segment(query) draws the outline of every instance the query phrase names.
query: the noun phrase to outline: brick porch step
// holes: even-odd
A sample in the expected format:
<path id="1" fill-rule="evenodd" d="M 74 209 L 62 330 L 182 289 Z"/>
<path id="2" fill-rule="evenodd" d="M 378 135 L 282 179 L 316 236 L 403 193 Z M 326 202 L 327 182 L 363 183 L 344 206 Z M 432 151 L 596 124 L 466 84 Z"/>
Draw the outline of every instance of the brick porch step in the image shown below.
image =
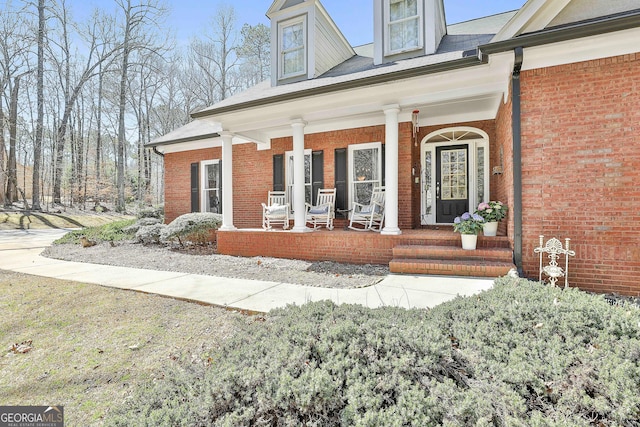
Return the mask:
<path id="1" fill-rule="evenodd" d="M 475 250 L 465 250 L 458 246 L 426 245 L 400 245 L 393 248 L 393 259 L 423 259 L 432 260 L 436 259 L 443 260 L 452 260 L 459 259 L 476 260 L 499 261 L 512 263 L 512 250 L 508 248 L 496 247 L 479 247 Z"/>
<path id="2" fill-rule="evenodd" d="M 477 260 L 439 260 L 411 259 L 403 259 L 401 260 L 392 260 L 389 264 L 390 272 L 400 274 L 422 274 L 435 275 L 458 276 L 489 277 L 498 277 L 506 275 L 515 266 L 511 263 L 495 261 Z"/>
<path id="3" fill-rule="evenodd" d="M 423 274 L 457 276 L 496 277 L 506 275 L 511 269 L 515 267 L 512 261 L 512 250 L 505 247 L 479 247 L 475 251 L 464 250 L 460 247 L 436 245 L 401 245 L 393 248 L 393 258 L 389 265 L 391 272 L 401 274 Z"/>

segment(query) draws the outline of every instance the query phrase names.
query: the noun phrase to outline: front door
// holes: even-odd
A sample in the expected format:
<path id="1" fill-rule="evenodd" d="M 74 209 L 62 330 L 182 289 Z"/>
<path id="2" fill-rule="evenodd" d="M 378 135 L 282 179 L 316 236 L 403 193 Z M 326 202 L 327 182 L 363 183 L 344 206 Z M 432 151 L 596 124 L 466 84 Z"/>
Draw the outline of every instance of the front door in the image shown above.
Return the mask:
<path id="1" fill-rule="evenodd" d="M 442 146 L 436 148 L 436 163 L 435 167 L 436 177 L 436 223 L 453 223 L 455 218 L 468 211 L 469 207 L 469 154 L 468 145 Z"/>

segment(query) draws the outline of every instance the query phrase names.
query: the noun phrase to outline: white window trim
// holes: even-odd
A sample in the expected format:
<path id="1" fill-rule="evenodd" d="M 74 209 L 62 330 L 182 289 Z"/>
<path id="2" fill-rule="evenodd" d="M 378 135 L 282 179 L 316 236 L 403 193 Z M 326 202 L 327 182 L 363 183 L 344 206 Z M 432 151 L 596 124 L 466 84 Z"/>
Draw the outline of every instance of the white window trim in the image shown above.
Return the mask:
<path id="1" fill-rule="evenodd" d="M 206 212 L 207 200 L 207 194 L 210 189 L 206 186 L 207 182 L 206 166 L 220 163 L 220 159 L 213 159 L 211 160 L 205 160 L 200 162 L 200 212 Z M 222 201 L 219 193 L 222 188 L 222 183 L 219 181 L 217 190 L 218 194 L 219 204 Z"/>
<path id="2" fill-rule="evenodd" d="M 306 75 L 307 71 L 308 46 L 307 33 L 307 24 L 306 15 L 304 15 L 278 23 L 277 42 L 278 68 L 278 75 L 280 80 Z M 303 32 L 303 57 L 304 57 L 302 70 L 294 73 L 284 74 L 284 54 L 287 53 L 282 51 L 282 44 L 283 30 L 284 28 L 299 24 L 300 22 L 302 24 Z"/>
<path id="3" fill-rule="evenodd" d="M 422 170 L 421 183 L 421 202 L 420 221 L 422 225 L 436 225 L 436 197 L 433 191 L 431 195 L 431 205 L 433 208 L 431 214 L 427 216 L 424 213 L 426 209 L 427 201 L 425 195 L 424 184 L 426 181 L 426 174 L 430 173 L 433 179 L 435 179 L 436 169 L 436 147 L 456 145 L 468 145 L 468 153 L 469 171 L 468 175 L 469 189 L 469 208 L 472 212 L 480 202 L 488 202 L 490 200 L 490 167 L 489 163 L 490 159 L 488 134 L 479 129 L 468 127 L 461 127 L 459 128 L 451 128 L 441 129 L 428 135 L 422 140 L 421 147 L 421 166 Z M 481 138 L 466 140 L 458 140 L 433 143 L 428 143 L 428 140 L 441 133 L 453 131 L 458 132 L 470 131 L 479 134 Z M 477 182 L 477 148 L 484 148 L 484 179 L 485 185 L 484 200 L 477 200 L 477 194 L 475 186 Z M 432 153 L 431 171 L 424 170 L 423 166 L 425 163 L 427 150 Z M 473 182 L 474 186 L 470 186 Z"/>
<path id="4" fill-rule="evenodd" d="M 285 185 L 286 199 L 292 213 L 294 210 L 293 202 L 292 198 L 293 194 L 293 171 L 289 167 L 290 162 L 289 159 L 293 157 L 293 151 L 285 151 Z M 304 149 L 304 157 L 310 156 L 310 179 L 308 185 L 305 181 L 305 186 L 309 186 L 312 190 L 313 168 L 312 149 Z M 311 201 L 312 205 L 315 202 Z"/>
<path id="5" fill-rule="evenodd" d="M 395 21 L 390 21 L 390 0 L 384 0 L 385 8 L 385 12 L 384 16 L 385 24 L 385 35 L 384 39 L 385 52 L 385 56 L 388 56 L 417 50 L 424 48 L 424 44 L 423 40 L 424 38 L 423 31 L 424 23 L 423 2 L 419 0 L 417 2 L 418 32 L 418 42 L 416 46 L 401 49 L 391 50 L 391 25 L 416 18 L 414 16 Z"/>
<path id="6" fill-rule="evenodd" d="M 348 166 L 347 174 L 348 194 L 349 202 L 348 206 L 352 207 L 354 202 L 355 186 L 356 181 L 353 180 L 353 151 L 378 148 L 378 179 L 374 181 L 374 186 L 382 186 L 382 169 L 385 167 L 382 163 L 382 142 L 372 142 L 370 143 L 366 143 L 352 144 L 348 146 Z M 373 181 L 365 181 L 369 183 Z"/>

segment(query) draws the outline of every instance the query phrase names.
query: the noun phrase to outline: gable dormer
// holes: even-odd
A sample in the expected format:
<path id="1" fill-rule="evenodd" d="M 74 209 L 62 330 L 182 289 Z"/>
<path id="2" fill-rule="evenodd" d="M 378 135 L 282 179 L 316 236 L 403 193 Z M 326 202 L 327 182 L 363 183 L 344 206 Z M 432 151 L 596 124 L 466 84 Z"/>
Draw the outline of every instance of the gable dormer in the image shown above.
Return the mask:
<path id="1" fill-rule="evenodd" d="M 436 52 L 441 40 L 446 33 L 446 26 L 443 0 L 374 0 L 374 64 L 378 65 L 397 60 L 432 54 Z"/>
<path id="2" fill-rule="evenodd" d="M 317 77 L 339 64 L 352 57 L 355 53 L 349 43 L 330 17 L 319 0 L 275 0 L 266 15 L 271 20 L 271 80 L 272 86 L 290 83 Z"/>

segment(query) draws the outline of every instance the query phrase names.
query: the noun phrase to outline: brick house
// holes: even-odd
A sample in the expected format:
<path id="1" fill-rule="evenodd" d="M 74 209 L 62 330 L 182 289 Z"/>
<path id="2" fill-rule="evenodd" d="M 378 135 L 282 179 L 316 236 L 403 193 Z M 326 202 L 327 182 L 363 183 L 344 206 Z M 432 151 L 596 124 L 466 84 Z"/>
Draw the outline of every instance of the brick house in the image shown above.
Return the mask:
<path id="1" fill-rule="evenodd" d="M 374 43 L 352 48 L 318 0 L 275 0 L 267 12 L 272 32 L 272 79 L 192 115 L 194 121 L 150 143 L 165 156 L 165 220 L 193 211 L 221 211 L 224 223 L 218 234 L 219 252 L 237 255 L 260 255 L 359 262 L 389 263 L 393 272 L 481 275 L 507 271 L 513 264 L 524 277 L 538 278 L 538 257 L 534 252 L 540 236 L 569 238 L 576 255 L 571 261 L 569 283 L 586 290 L 640 295 L 640 187 L 640 43 L 640 5 L 637 0 L 528 0 L 519 10 L 447 26 L 442 0 L 374 0 Z M 317 188 L 337 188 L 338 219 L 349 210 L 364 186 L 385 185 L 387 199 L 385 224 L 381 233 L 344 231 L 340 219 L 335 230 L 306 231 L 302 197 L 293 198 L 294 221 L 291 231 L 261 231 L 261 205 L 270 190 L 279 189 L 311 199 Z M 480 238 L 480 248 L 471 256 L 459 249 L 459 237 L 451 232 L 452 218 L 486 200 L 502 200 L 510 209 L 497 238 Z M 455 163 L 465 165 L 463 177 L 446 176 Z"/>

